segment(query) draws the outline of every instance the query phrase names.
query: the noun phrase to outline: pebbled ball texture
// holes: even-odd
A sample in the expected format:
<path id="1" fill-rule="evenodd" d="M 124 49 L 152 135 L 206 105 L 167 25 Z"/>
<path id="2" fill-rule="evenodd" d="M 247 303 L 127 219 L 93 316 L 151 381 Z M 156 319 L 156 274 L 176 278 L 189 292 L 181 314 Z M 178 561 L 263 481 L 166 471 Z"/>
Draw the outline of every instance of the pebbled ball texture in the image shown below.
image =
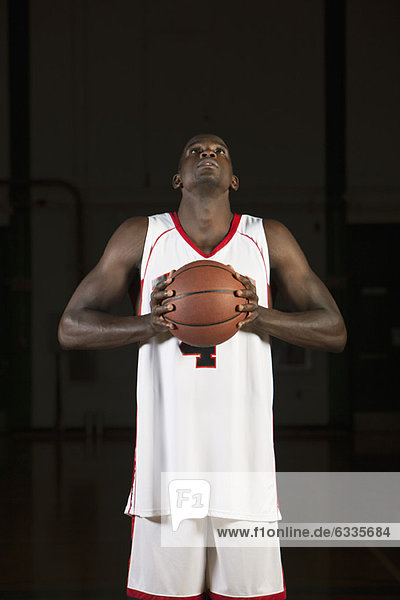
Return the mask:
<path id="1" fill-rule="evenodd" d="M 175 310 L 164 314 L 164 318 L 177 326 L 170 332 L 182 341 L 193 346 L 207 347 L 223 343 L 230 338 L 238 331 L 237 324 L 246 317 L 246 313 L 236 311 L 236 305 L 247 303 L 247 298 L 235 296 L 235 291 L 246 287 L 234 277 L 234 271 L 231 267 L 215 261 L 207 260 L 200 260 L 186 264 L 175 272 L 173 281 L 167 286 L 166 290 L 174 290 L 175 295 L 164 300 L 163 303 L 170 303 L 175 306 Z"/>

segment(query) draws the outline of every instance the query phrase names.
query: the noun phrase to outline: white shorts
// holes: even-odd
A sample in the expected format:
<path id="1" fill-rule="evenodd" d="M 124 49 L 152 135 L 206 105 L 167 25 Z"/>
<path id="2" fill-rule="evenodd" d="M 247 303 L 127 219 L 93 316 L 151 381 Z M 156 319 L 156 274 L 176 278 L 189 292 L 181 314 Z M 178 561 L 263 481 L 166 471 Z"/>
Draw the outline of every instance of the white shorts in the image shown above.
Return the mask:
<path id="1" fill-rule="evenodd" d="M 191 542 L 185 547 L 169 547 L 161 544 L 161 517 L 146 518 L 135 515 L 132 519 L 132 548 L 129 566 L 127 589 L 127 595 L 142 600 L 154 600 L 176 598 L 187 598 L 191 600 L 204 600 L 208 596 L 213 600 L 222 600 L 236 598 L 257 598 L 257 600 L 285 600 L 286 592 L 280 554 L 279 543 L 273 546 L 241 547 L 222 544 L 217 533 L 217 528 L 252 528 L 256 523 L 249 521 L 235 521 L 231 519 L 211 517 L 200 519 L 188 519 L 181 522 L 178 529 L 181 540 L 187 535 L 190 540 L 203 538 L 203 544 L 195 546 Z M 277 523 L 265 522 L 266 527 L 276 527 Z M 166 517 L 162 519 L 165 526 Z"/>

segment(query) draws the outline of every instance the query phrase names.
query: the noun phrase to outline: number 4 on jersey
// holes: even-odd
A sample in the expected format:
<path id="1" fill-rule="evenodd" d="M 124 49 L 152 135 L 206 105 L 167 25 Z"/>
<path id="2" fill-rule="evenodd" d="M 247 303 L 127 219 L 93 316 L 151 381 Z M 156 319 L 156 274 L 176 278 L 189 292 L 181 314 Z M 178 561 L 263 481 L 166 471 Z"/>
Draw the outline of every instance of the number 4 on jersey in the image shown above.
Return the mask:
<path id="1" fill-rule="evenodd" d="M 188 356 L 192 355 L 197 357 L 196 360 L 196 368 L 216 368 L 216 346 L 206 347 L 198 347 L 189 345 L 183 342 L 180 342 L 179 347 L 181 352 L 184 356 Z"/>

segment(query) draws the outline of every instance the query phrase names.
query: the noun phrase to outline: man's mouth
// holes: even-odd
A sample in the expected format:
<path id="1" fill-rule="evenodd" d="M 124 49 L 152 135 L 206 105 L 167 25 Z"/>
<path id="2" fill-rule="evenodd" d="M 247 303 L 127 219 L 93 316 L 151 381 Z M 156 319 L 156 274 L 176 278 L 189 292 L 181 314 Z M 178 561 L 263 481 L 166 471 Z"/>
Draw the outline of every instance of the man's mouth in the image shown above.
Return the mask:
<path id="1" fill-rule="evenodd" d="M 198 167 L 209 166 L 214 167 L 218 167 L 218 166 L 217 162 L 211 159 L 204 159 L 199 162 Z"/>

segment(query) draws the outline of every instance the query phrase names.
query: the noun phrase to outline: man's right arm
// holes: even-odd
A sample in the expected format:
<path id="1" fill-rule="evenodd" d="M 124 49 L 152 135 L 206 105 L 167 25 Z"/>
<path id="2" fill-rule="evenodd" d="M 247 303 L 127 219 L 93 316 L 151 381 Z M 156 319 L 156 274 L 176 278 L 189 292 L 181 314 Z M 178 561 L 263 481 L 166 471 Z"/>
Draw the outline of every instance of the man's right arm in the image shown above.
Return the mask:
<path id="1" fill-rule="evenodd" d="M 111 308 L 119 303 L 128 292 L 133 278 L 139 267 L 142 256 L 148 221 L 146 217 L 136 217 L 127 220 L 118 228 L 109 241 L 99 262 L 78 286 L 70 300 L 61 318 L 58 330 L 58 339 L 63 349 L 103 349 L 117 347 L 140 341 L 144 341 L 159 333 L 165 332 L 173 328 L 163 319 L 162 314 L 172 309 L 167 306 L 161 306 L 160 302 L 171 294 L 164 291 L 165 286 L 171 281 L 171 277 L 157 286 L 152 295 L 152 312 L 142 316 L 115 316 L 110 314 Z"/>

